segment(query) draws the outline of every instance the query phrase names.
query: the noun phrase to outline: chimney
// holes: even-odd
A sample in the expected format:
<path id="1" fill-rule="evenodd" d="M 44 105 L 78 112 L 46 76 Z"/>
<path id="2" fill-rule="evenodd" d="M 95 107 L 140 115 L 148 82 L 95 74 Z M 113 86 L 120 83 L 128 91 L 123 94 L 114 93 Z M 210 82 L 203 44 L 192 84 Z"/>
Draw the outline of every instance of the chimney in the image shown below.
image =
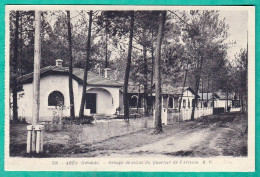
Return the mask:
<path id="1" fill-rule="evenodd" d="M 104 71 L 104 76 L 105 78 L 109 78 L 109 72 L 112 70 L 109 68 L 105 68 Z"/>
<path id="2" fill-rule="evenodd" d="M 63 60 L 61 59 L 57 59 L 56 62 L 56 66 L 58 66 L 62 67 Z"/>

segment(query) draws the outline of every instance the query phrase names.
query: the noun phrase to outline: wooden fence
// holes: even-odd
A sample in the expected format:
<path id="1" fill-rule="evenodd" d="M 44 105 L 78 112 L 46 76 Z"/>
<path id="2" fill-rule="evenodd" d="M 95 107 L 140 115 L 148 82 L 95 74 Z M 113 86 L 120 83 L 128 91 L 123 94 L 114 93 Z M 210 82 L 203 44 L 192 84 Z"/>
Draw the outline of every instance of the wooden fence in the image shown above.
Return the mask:
<path id="1" fill-rule="evenodd" d="M 162 119 L 162 123 L 166 125 L 169 124 L 174 124 L 176 122 L 190 120 L 191 118 L 192 109 L 182 109 L 181 112 L 176 111 L 178 110 L 173 110 L 169 109 L 163 108 L 162 111 L 162 116 L 161 114 Z M 194 118 L 196 119 L 200 117 L 213 114 L 213 109 L 211 108 L 195 108 Z"/>
<path id="2" fill-rule="evenodd" d="M 241 111 L 241 107 L 237 107 L 235 108 L 236 107 L 232 108 L 231 107 L 230 112 L 237 112 Z"/>

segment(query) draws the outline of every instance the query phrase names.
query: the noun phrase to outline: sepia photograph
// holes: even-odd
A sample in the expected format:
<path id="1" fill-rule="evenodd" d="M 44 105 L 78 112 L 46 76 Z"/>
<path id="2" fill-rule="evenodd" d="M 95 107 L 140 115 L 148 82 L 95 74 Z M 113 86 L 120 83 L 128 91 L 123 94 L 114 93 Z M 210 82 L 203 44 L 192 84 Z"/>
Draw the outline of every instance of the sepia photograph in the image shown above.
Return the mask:
<path id="1" fill-rule="evenodd" d="M 87 5 L 73 6 L 41 6 L 29 5 L 17 6 L 7 5 L 5 15 L 6 32 L 5 37 L 6 68 L 5 73 L 5 170 L 22 170 L 105 171 L 254 171 L 255 115 L 255 64 L 254 52 L 255 48 L 254 7 L 246 6 L 96 6 Z"/>

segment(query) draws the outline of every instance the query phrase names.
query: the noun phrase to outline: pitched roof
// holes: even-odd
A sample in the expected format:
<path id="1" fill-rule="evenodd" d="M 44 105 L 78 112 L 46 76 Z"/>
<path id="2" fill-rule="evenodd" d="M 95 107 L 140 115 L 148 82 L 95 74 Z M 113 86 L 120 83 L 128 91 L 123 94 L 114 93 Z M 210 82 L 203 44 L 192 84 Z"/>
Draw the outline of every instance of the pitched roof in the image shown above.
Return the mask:
<path id="1" fill-rule="evenodd" d="M 128 93 L 144 93 L 144 88 L 141 84 L 139 88 L 139 85 L 134 85 L 131 83 L 129 83 L 128 88 Z"/>
<path id="2" fill-rule="evenodd" d="M 212 93 L 208 93 L 208 94 L 204 92 L 202 97 L 202 93 L 198 93 L 198 94 L 200 97 L 201 98 L 205 99 L 203 100 L 207 99 L 207 95 L 208 95 L 208 99 L 212 99 Z M 214 95 L 215 98 L 219 98 L 219 97 L 215 92 Z"/>
<path id="3" fill-rule="evenodd" d="M 109 79 L 94 73 L 89 71 L 88 74 L 88 76 L 87 83 L 91 85 L 95 85 L 108 86 L 112 86 L 121 87 L 122 85 L 122 84 L 114 80 Z M 84 74 L 84 70 L 79 68 L 74 68 L 73 70 L 73 74 L 79 78 L 83 81 Z"/>
<path id="4" fill-rule="evenodd" d="M 170 85 L 163 85 L 162 88 L 162 94 L 168 94 L 177 95 L 181 95 L 182 93 L 182 87 L 179 87 L 175 88 Z M 184 91 L 187 89 L 185 86 Z"/>
<path id="5" fill-rule="evenodd" d="M 226 93 L 222 91 L 219 91 L 215 93 L 219 96 L 220 101 L 221 100 L 226 100 L 227 98 L 227 94 Z M 228 98 L 229 100 L 233 100 L 235 95 L 234 93 L 228 93 Z"/>
<path id="6" fill-rule="evenodd" d="M 100 76 L 99 75 L 92 72 L 88 71 L 88 75 L 87 82 L 89 85 L 103 86 L 114 87 L 121 87 L 122 85 L 122 84 L 116 81 Z M 68 67 L 54 66 L 47 66 L 49 67 L 42 68 L 40 71 L 41 77 L 43 77 L 47 75 L 68 75 L 69 73 L 69 69 Z M 84 70 L 79 68 L 74 68 L 73 71 L 73 78 L 81 84 L 82 84 L 84 75 Z M 20 77 L 17 79 L 18 83 L 22 84 L 24 83 L 28 83 L 32 82 L 33 78 L 33 73 L 29 73 Z"/>
<path id="7" fill-rule="evenodd" d="M 182 90 L 184 91 L 189 90 L 194 94 L 196 93 L 189 87 L 174 87 L 170 85 L 166 84 L 168 85 L 163 84 L 162 87 L 162 94 L 176 95 L 180 95 L 182 94 Z M 142 84 L 139 88 L 139 86 L 131 82 L 129 82 L 128 89 L 128 93 L 144 93 L 144 88 Z M 154 94 L 154 87 L 153 89 L 152 88 Z"/>

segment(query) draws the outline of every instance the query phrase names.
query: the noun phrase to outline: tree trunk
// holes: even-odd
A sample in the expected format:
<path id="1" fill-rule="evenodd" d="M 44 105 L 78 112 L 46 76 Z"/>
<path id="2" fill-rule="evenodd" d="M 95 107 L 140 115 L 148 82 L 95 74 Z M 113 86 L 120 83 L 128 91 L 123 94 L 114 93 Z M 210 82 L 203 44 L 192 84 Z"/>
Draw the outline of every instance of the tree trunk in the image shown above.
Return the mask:
<path id="1" fill-rule="evenodd" d="M 214 90 L 214 84 L 212 79 L 211 81 L 212 95 L 212 105 L 213 113 L 214 115 L 214 109 L 215 105 L 214 102 L 215 100 L 214 93 L 215 95 Z"/>
<path id="2" fill-rule="evenodd" d="M 20 53 L 19 68 L 19 75 L 22 76 L 22 67 L 23 53 L 23 34 L 22 36 L 23 32 L 22 34 L 23 29 L 22 25 L 23 23 L 22 19 L 22 15 L 20 15 Z"/>
<path id="3" fill-rule="evenodd" d="M 18 50 L 18 40 L 19 20 L 19 11 L 16 11 L 16 16 L 15 27 L 15 31 L 14 46 L 14 50 L 13 67 L 13 76 L 14 74 L 12 87 L 13 97 L 13 121 L 16 122 L 18 121 L 18 115 L 17 98 L 17 77 L 18 75 L 17 70 L 17 66 Z"/>
<path id="4" fill-rule="evenodd" d="M 198 96 L 197 97 L 199 86 L 200 78 L 197 74 L 196 79 L 195 94 L 195 98 L 193 102 L 192 103 L 192 107 L 191 120 L 193 121 L 194 120 L 195 110 L 197 104 Z"/>
<path id="5" fill-rule="evenodd" d="M 144 85 L 144 115 L 147 116 L 148 114 L 147 101 L 148 103 L 148 73 L 147 58 L 147 49 L 146 34 L 146 30 L 147 32 L 146 27 L 143 32 L 143 51 L 144 67 L 144 80 L 145 78 Z"/>
<path id="6" fill-rule="evenodd" d="M 71 30 L 70 15 L 70 11 L 67 11 L 67 18 L 68 34 L 69 51 L 70 58 L 69 67 L 69 89 L 70 105 L 70 117 L 74 119 L 75 118 L 75 114 L 74 99 L 73 84 L 72 80 L 73 70 L 73 65 L 72 48 L 72 43 Z"/>
<path id="7" fill-rule="evenodd" d="M 186 80 L 188 72 L 188 61 L 187 63 L 187 67 L 186 68 L 184 81 L 182 91 L 181 97 L 179 103 L 179 113 L 181 110 L 181 105 L 183 96 L 184 88 L 186 84 Z"/>
<path id="8" fill-rule="evenodd" d="M 215 102 L 214 94 L 214 90 L 212 90 L 212 96 L 213 94 L 212 99 L 212 104 L 213 114 L 214 112 L 214 106 L 215 108 L 214 100 Z"/>
<path id="9" fill-rule="evenodd" d="M 228 102 L 228 89 L 226 92 L 226 112 L 228 112 L 228 105 L 229 107 Z"/>
<path id="10" fill-rule="evenodd" d="M 108 41 L 107 36 L 107 32 L 105 32 L 105 68 L 108 68 L 108 52 L 107 39 Z"/>
<path id="11" fill-rule="evenodd" d="M 153 40 L 153 30 L 152 32 L 152 37 L 151 52 L 152 67 L 151 72 L 151 81 L 150 86 L 151 84 L 150 91 L 150 95 L 151 93 L 150 98 L 150 109 L 152 110 L 150 110 L 153 115 L 153 82 L 154 78 L 153 80 L 154 70 L 154 55 Z"/>
<path id="12" fill-rule="evenodd" d="M 137 103 L 137 110 L 136 112 L 138 115 L 139 111 L 139 105 L 140 91 L 140 84 L 139 86 L 138 92 Z"/>
<path id="13" fill-rule="evenodd" d="M 166 11 L 162 11 L 160 15 L 160 18 L 159 23 L 160 21 L 158 32 L 156 47 L 155 52 L 155 129 L 154 133 L 157 134 L 162 132 L 162 128 L 161 111 L 162 107 L 161 102 L 161 79 L 160 67 L 161 61 L 161 46 L 163 38 L 164 27 L 166 19 Z"/>
<path id="14" fill-rule="evenodd" d="M 201 108 L 205 107 L 204 106 L 203 91 L 203 80 L 201 84 L 202 84 L 202 103 Z"/>
<path id="15" fill-rule="evenodd" d="M 200 80 L 200 76 L 202 68 L 203 60 L 202 56 L 200 54 L 200 61 L 198 58 L 197 66 L 198 66 L 196 74 L 196 79 L 195 94 L 195 98 L 193 103 L 192 104 L 192 108 L 191 119 L 193 122 L 195 113 L 195 108 L 197 105 L 198 97 L 198 93 Z"/>
<path id="16" fill-rule="evenodd" d="M 244 112 L 244 104 L 243 97 L 243 93 L 240 93 L 241 104 L 242 112 L 243 114 Z"/>
<path id="17" fill-rule="evenodd" d="M 208 99 L 209 87 L 209 77 L 209 75 L 207 79 L 208 79 L 207 81 L 208 83 L 207 90 L 207 108 L 208 106 Z M 213 93 L 212 96 L 213 97 L 214 97 Z"/>
<path id="18" fill-rule="evenodd" d="M 123 95 L 124 109 L 124 119 L 129 122 L 129 110 L 128 93 L 128 84 L 130 72 L 131 63 L 132 45 L 133 38 L 134 22 L 134 11 L 131 11 L 130 14 L 130 19 L 131 17 L 130 24 L 130 31 L 129 38 L 128 51 L 126 67 L 124 81 Z"/>
<path id="19" fill-rule="evenodd" d="M 87 79 L 88 70 L 89 64 L 90 53 L 91 45 L 91 33 L 92 19 L 92 15 L 93 11 L 90 11 L 89 14 L 89 23 L 88 30 L 87 47 L 87 53 L 85 65 L 84 72 L 83 84 L 82 95 L 80 109 L 79 113 L 79 117 L 82 118 L 84 115 L 84 109 L 86 98 Z"/>

